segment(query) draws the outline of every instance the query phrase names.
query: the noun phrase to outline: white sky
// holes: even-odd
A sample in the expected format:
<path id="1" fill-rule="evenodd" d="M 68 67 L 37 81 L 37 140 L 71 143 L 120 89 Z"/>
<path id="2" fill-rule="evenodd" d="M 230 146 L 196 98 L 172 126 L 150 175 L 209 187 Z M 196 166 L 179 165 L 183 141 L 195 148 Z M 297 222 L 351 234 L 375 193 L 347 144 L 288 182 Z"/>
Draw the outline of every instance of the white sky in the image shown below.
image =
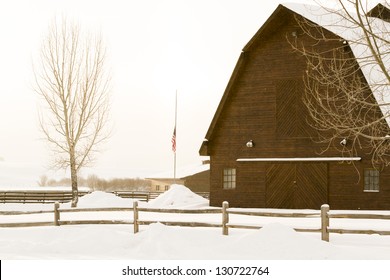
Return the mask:
<path id="1" fill-rule="evenodd" d="M 171 150 L 171 138 L 174 126 L 174 109 L 175 91 L 178 90 L 177 159 L 178 168 L 200 163 L 198 151 L 242 49 L 273 11 L 280 1 L 268 0 L 66 0 L 16 0 L 10 1 L 0 0 L 0 33 L 2 37 L 0 47 L 0 164 L 16 171 L 19 182 L 22 177 L 36 178 L 47 172 L 45 168 L 50 161 L 50 152 L 39 131 L 37 119 L 38 98 L 32 90 L 32 62 L 36 57 L 50 21 L 57 15 L 65 15 L 80 22 L 83 28 L 101 31 L 108 48 L 109 62 L 112 72 L 112 117 L 115 131 L 93 169 L 85 170 L 83 174 L 94 173 L 101 177 L 143 177 L 173 169 L 173 154 Z M 8 174 L 0 174 L 0 180 L 4 177 Z"/>

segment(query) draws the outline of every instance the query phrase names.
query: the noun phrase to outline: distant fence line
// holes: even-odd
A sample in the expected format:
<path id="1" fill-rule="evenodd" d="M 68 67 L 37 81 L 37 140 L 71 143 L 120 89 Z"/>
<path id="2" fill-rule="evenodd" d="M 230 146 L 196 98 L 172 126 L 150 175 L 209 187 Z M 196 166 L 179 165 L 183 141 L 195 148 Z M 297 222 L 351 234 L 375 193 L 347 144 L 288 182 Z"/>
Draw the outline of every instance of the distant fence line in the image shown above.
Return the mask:
<path id="1" fill-rule="evenodd" d="M 383 214 L 345 213 L 331 213 L 328 205 L 322 205 L 321 210 L 309 213 L 282 213 L 259 211 L 245 211 L 230 209 L 228 202 L 223 202 L 222 208 L 198 209 L 163 209 L 139 207 L 137 201 L 133 201 L 133 207 L 93 208 L 82 208 L 60 209 L 60 202 L 54 203 L 54 210 L 32 211 L 0 211 L 0 215 L 16 215 L 43 214 L 54 213 L 53 221 L 17 223 L 0 223 L 0 227 L 22 227 L 45 226 L 81 225 L 96 224 L 122 224 L 133 225 L 134 229 L 134 233 L 139 233 L 139 225 L 148 225 L 154 223 L 159 223 L 170 226 L 199 227 L 221 227 L 223 235 L 228 235 L 231 228 L 242 229 L 261 229 L 262 225 L 249 225 L 229 223 L 229 215 L 240 215 L 266 217 L 291 218 L 319 218 L 321 222 L 321 226 L 317 228 L 294 228 L 295 231 L 302 232 L 316 232 L 321 233 L 321 239 L 328 242 L 330 233 L 349 234 L 367 234 L 390 235 L 390 230 L 380 230 L 350 229 L 334 228 L 330 227 L 330 219 L 361 219 L 390 220 L 390 215 Z M 143 220 L 139 218 L 139 212 L 148 212 L 178 214 L 221 214 L 221 223 L 195 222 L 172 221 L 150 220 Z M 123 220 L 61 220 L 61 213 L 90 212 L 121 212 L 123 211 L 129 212 L 129 219 Z"/>
<path id="2" fill-rule="evenodd" d="M 32 203 L 53 203 L 57 201 L 61 203 L 65 203 L 71 201 L 72 197 L 72 191 L 55 191 L 57 190 L 50 191 L 46 190 L 18 191 L 14 191 L 10 190 L 8 191 L 0 191 L 0 203 L 25 203 L 23 204 Z M 164 192 L 153 192 L 131 191 L 113 191 L 109 193 L 112 193 L 123 198 L 131 198 L 136 199 L 147 202 L 152 199 L 154 199 Z M 210 193 L 206 192 L 198 192 L 197 194 L 203 197 L 208 198 Z M 91 193 L 91 191 L 79 191 L 79 198 L 87 194 Z"/>
<path id="3" fill-rule="evenodd" d="M 46 190 L 42 191 L 38 190 L 27 190 L 21 191 L 17 190 L 13 191 L 12 189 L 7 191 L 0 191 L 0 203 L 52 203 L 57 201 L 62 202 L 67 202 L 71 201 L 72 197 L 72 191 L 60 191 L 52 190 L 54 191 Z M 79 191 L 78 193 L 79 197 L 81 197 L 91 192 L 87 191 Z"/>

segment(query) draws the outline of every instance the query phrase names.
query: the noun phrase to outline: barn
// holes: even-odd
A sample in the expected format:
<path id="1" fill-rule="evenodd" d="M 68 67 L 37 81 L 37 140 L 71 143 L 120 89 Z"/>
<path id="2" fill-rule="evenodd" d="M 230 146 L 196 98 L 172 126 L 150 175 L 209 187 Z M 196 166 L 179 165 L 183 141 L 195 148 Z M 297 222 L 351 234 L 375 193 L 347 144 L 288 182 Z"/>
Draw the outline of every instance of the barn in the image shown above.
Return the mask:
<path id="1" fill-rule="evenodd" d="M 233 72 L 199 151 L 200 155 L 210 157 L 210 206 L 220 206 L 223 201 L 228 201 L 231 207 L 278 208 L 299 209 L 319 209 L 322 204 L 327 203 L 333 209 L 390 209 L 390 168 L 377 169 L 373 168 L 369 150 L 358 150 L 358 155 L 350 157 L 343 156 L 338 149 L 327 148 L 317 141 L 318 131 L 307 123 L 308 114 L 302 100 L 304 89 L 303 77 L 306 69 L 306 59 L 294 51 L 287 39 L 296 36 L 299 28 L 296 18 L 305 17 L 302 9 L 307 9 L 308 5 L 294 4 L 283 4 L 278 7 L 243 49 Z M 320 25 L 320 23 L 313 22 L 333 36 L 340 36 Z M 324 43 L 323 48 L 331 48 Z M 303 35 L 299 40 L 306 40 Z M 339 44 L 346 44 L 341 39 Z M 340 143 L 347 140 L 340 139 Z"/>

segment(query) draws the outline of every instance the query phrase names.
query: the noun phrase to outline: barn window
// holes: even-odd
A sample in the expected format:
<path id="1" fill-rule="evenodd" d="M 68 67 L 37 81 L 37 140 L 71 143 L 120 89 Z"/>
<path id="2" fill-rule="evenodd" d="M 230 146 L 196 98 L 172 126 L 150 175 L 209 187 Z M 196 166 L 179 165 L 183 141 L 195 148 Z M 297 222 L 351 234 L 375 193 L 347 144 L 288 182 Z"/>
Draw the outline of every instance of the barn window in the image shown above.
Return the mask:
<path id="1" fill-rule="evenodd" d="M 223 188 L 226 189 L 232 189 L 236 188 L 236 169 L 234 168 L 228 168 L 223 170 Z"/>
<path id="2" fill-rule="evenodd" d="M 165 191 L 169 190 L 169 185 L 165 185 Z"/>
<path id="3" fill-rule="evenodd" d="M 379 170 L 373 169 L 364 169 L 364 191 L 369 192 L 379 192 Z"/>
<path id="4" fill-rule="evenodd" d="M 160 189 L 160 185 L 156 185 L 155 189 L 157 190 L 155 191 L 159 191 Z"/>

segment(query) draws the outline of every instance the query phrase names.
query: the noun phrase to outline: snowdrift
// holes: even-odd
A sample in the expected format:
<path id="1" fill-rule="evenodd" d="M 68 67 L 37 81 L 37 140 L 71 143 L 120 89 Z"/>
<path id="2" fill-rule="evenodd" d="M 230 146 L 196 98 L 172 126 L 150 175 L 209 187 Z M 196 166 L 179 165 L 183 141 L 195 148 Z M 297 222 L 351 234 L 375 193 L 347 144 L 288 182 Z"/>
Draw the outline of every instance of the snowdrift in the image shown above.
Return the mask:
<path id="1" fill-rule="evenodd" d="M 175 185 L 171 185 L 170 189 L 160 195 L 155 199 L 149 202 L 147 206 L 154 208 L 192 208 L 209 207 L 209 201 L 201 196 L 196 194 L 186 187 L 182 185 L 173 184 Z"/>
<path id="2" fill-rule="evenodd" d="M 167 226 L 160 223 L 155 223 L 148 226 L 142 226 L 139 233 L 134 235 L 132 225 L 84 225 L 36 227 L 26 228 L 0 228 L 0 259 L 140 259 L 187 260 L 194 259 L 201 260 L 214 259 L 218 260 L 253 259 L 282 260 L 293 259 L 297 260 L 352 259 L 390 259 L 390 236 L 333 234 L 329 243 L 320 240 L 320 233 L 299 233 L 294 231 L 291 225 L 282 224 L 272 218 L 268 218 L 268 222 L 262 221 L 263 228 L 259 230 L 232 229 L 227 236 L 222 235 L 221 228 L 194 228 Z M 162 194 L 152 202 L 142 203 L 143 207 L 174 208 L 200 208 L 208 206 L 208 200 L 195 194 L 182 185 L 173 185 L 170 190 Z M 121 198 L 112 194 L 97 191 L 80 198 L 78 207 L 82 208 L 105 207 L 132 207 L 133 200 Z M 67 215 L 76 215 L 71 219 L 110 219 L 113 214 L 112 219 L 131 219 L 131 214 L 125 212 L 118 214 L 96 212 L 86 213 L 61 213 L 61 218 L 67 219 Z M 7 205 L 2 204 L 0 210 L 6 210 L 10 207 L 26 208 L 48 207 L 52 210 L 53 205 L 23 205 L 19 204 Z M 142 217 L 147 220 L 157 220 L 161 218 L 158 213 L 142 213 Z M 27 219 L 36 220 L 42 216 L 48 220 L 52 220 L 52 214 L 43 215 L 29 215 Z M 215 215 L 204 215 L 201 220 L 207 222 L 215 222 Z M 20 216 L 8 216 L 0 217 L 4 222 L 12 218 L 15 223 Z M 60 207 L 71 207 L 69 202 Z M 304 219 L 304 223 L 310 223 Z"/>
<path id="3" fill-rule="evenodd" d="M 89 208 L 120 207 L 133 207 L 133 199 L 123 198 L 119 197 L 114 194 L 100 191 L 95 191 L 79 198 L 79 201 L 77 207 L 80 208 Z M 70 207 L 71 203 L 64 203 L 62 207 Z"/>
<path id="4" fill-rule="evenodd" d="M 366 248 L 363 250 L 357 247 L 337 246 L 319 239 L 318 235 L 314 235 L 298 233 L 290 227 L 277 223 L 272 223 L 265 225 L 262 229 L 241 233 L 238 231 L 228 236 L 222 236 L 220 229 L 199 229 L 195 230 L 190 228 L 170 227 L 157 223 L 151 225 L 146 229 L 135 236 L 131 242 L 133 247 L 133 256 L 137 259 L 239 259 L 298 260 L 325 260 L 329 259 L 336 260 L 348 259 L 352 260 L 361 259 L 382 259 L 388 257 L 388 249 L 382 248 Z"/>

